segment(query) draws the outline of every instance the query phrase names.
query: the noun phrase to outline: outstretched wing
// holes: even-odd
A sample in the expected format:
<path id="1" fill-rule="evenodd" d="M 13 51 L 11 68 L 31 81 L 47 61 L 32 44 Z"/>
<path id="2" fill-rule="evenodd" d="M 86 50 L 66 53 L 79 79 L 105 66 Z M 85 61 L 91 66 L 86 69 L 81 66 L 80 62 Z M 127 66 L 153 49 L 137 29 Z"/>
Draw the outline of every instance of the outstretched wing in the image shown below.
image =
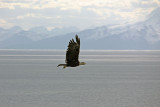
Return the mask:
<path id="1" fill-rule="evenodd" d="M 70 40 L 66 54 L 66 60 L 67 66 L 74 66 L 72 67 L 77 66 L 79 65 L 79 57 L 80 43 L 80 38 L 79 40 L 78 35 L 76 35 L 75 38 L 76 38 L 76 42 L 75 43 L 74 39 Z"/>

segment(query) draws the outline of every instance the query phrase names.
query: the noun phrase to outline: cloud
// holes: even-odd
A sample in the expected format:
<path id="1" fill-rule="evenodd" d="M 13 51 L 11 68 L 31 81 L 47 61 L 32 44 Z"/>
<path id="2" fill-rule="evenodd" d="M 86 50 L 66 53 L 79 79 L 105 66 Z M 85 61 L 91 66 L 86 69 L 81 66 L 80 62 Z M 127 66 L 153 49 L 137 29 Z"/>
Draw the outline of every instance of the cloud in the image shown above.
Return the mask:
<path id="1" fill-rule="evenodd" d="M 0 2 L 0 8 L 4 8 L 15 9 L 17 6 L 23 8 L 39 9 L 52 8 L 59 8 L 63 10 L 74 9 L 79 10 L 79 6 L 74 5 L 77 3 L 75 1 L 69 0 L 15 0 L 11 2 L 7 2 L 3 0 L 3 1 Z"/>
<path id="2" fill-rule="evenodd" d="M 139 3 L 144 4 L 150 2 L 158 3 L 159 5 L 159 1 L 157 0 L 151 1 L 153 0 L 146 0 L 148 1 L 140 0 L 141 1 L 135 0 L 120 0 L 122 1 L 116 0 L 80 0 L 82 1 L 76 0 L 12 0 L 12 2 L 8 2 L 4 0 L 2 0 L 0 3 L 0 7 L 3 8 L 12 8 L 12 9 L 16 7 L 17 6 L 21 7 L 22 8 L 29 8 L 36 9 L 53 8 L 59 8 L 63 10 L 63 9 L 67 10 L 65 9 L 73 9 L 78 10 L 84 7 L 90 6 L 99 7 L 117 8 L 122 8 L 131 7 L 132 3 Z"/>
<path id="3" fill-rule="evenodd" d="M 160 6 L 160 0 L 153 0 L 156 4 Z"/>
<path id="4" fill-rule="evenodd" d="M 160 1 L 158 0 L 120 0 L 122 1 L 116 0 L 0 0 L 0 11 L 1 13 L 0 18 L 4 19 L 9 22 L 15 23 L 24 23 L 26 24 L 22 24 L 26 26 L 28 25 L 25 23 L 31 24 L 28 26 L 34 26 L 35 22 L 39 23 L 38 19 L 39 20 L 48 23 L 50 27 L 52 23 L 54 27 L 57 26 L 79 26 L 77 27 L 85 28 L 89 26 L 95 26 L 98 24 L 97 23 L 101 25 L 111 23 L 120 23 L 124 22 L 137 21 L 143 19 L 152 10 L 157 7 L 160 6 Z M 47 23 L 45 27 L 48 27 Z M 29 22 L 24 22 L 24 21 L 28 21 Z"/>
<path id="5" fill-rule="evenodd" d="M 77 0 L 17 0 L 7 1 L 3 0 L 1 1 L 0 2 L 0 8 L 4 8 L 15 9 L 16 7 L 32 9 L 44 9 L 49 8 L 51 9 L 58 8 L 63 11 L 69 10 L 73 10 L 80 11 L 84 8 L 87 7 L 91 8 L 91 7 L 95 9 L 104 8 L 109 10 L 110 9 L 120 9 L 118 10 L 125 9 L 130 9 L 134 7 L 139 8 L 143 8 L 141 7 L 147 8 L 145 7 L 152 8 L 156 6 L 160 6 L 160 1 L 158 0 L 120 0 L 122 1 L 116 0 L 79 0 L 81 1 Z M 91 10 L 100 15 L 101 14 L 99 10 L 97 11 L 90 9 Z M 101 9 L 102 11 L 105 9 Z"/>
<path id="6" fill-rule="evenodd" d="M 4 8 L 15 9 L 14 6 L 9 4 L 10 3 L 0 2 L 0 8 Z"/>
<path id="7" fill-rule="evenodd" d="M 154 2 L 150 0 L 143 0 L 141 1 L 136 1 L 132 2 L 132 6 L 134 7 L 141 8 L 152 8 L 158 6 L 157 2 Z"/>
<path id="8" fill-rule="evenodd" d="M 31 18 L 41 18 L 48 19 L 52 19 L 54 17 L 47 16 L 40 14 L 31 13 L 27 13 L 27 14 L 15 17 L 18 19 Z M 60 18 L 58 15 L 56 18 Z"/>
<path id="9" fill-rule="evenodd" d="M 12 26 L 12 24 L 3 19 L 0 18 L 0 26 L 4 28 L 8 28 Z"/>

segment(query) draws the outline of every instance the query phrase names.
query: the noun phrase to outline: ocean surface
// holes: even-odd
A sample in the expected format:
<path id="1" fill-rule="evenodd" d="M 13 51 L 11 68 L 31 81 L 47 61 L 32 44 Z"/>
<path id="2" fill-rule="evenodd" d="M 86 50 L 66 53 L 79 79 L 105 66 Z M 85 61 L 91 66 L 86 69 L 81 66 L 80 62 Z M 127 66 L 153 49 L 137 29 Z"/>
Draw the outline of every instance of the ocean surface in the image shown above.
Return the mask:
<path id="1" fill-rule="evenodd" d="M 143 51 L 132 50 L 132 51 L 127 50 L 123 51 L 118 50 L 114 51 L 110 50 L 82 50 L 80 54 L 80 61 L 88 63 L 86 65 L 75 67 L 69 67 L 63 70 L 62 67 L 57 67 L 57 64 L 64 63 L 65 59 L 65 50 L 0 50 L 0 107 L 160 107 L 160 51 L 149 50 Z"/>

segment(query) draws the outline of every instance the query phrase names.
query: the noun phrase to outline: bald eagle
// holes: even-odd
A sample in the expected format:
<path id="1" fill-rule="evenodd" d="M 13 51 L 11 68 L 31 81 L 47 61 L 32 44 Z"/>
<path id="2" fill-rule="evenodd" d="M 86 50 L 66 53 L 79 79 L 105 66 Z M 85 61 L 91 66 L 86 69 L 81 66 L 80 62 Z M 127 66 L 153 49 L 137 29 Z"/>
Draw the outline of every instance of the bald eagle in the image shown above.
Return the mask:
<path id="1" fill-rule="evenodd" d="M 84 65 L 87 63 L 83 62 L 79 62 L 79 58 L 80 46 L 80 37 L 79 39 L 78 35 L 75 36 L 76 41 L 75 43 L 74 39 L 70 40 L 67 51 L 66 52 L 66 61 L 65 59 L 66 64 L 60 64 L 56 67 L 63 66 L 63 68 L 70 67 L 76 67 L 80 65 Z"/>

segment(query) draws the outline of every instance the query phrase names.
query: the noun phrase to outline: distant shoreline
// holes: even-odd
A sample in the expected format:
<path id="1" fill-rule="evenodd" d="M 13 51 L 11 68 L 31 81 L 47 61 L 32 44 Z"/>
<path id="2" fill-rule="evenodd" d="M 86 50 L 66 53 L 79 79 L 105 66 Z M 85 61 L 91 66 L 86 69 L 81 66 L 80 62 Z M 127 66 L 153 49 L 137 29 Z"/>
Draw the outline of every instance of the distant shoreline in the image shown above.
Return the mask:
<path id="1" fill-rule="evenodd" d="M 4 51 L 6 50 L 7 51 L 66 51 L 66 49 L 0 49 L 1 52 L 1 50 Z M 160 51 L 160 50 L 156 49 L 158 50 L 109 50 L 105 49 L 107 50 L 101 49 L 81 49 L 81 51 Z"/>

